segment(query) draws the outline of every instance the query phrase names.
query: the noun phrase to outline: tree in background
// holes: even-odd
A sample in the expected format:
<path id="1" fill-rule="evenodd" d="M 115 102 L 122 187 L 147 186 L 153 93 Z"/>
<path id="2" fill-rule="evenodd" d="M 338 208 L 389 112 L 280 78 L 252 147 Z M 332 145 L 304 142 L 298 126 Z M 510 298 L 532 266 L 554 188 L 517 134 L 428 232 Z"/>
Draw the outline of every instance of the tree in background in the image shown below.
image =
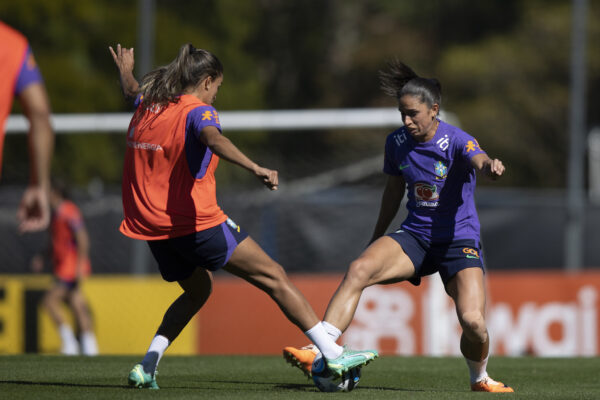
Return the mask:
<path id="1" fill-rule="evenodd" d="M 228 67 L 218 102 L 220 110 L 395 106 L 380 94 L 376 74 L 390 58 L 399 57 L 428 75 L 441 78 L 450 94 L 442 108 L 457 114 L 464 129 L 477 135 L 490 153 L 501 154 L 510 170 L 502 184 L 531 187 L 565 187 L 571 10 L 571 3 L 560 0 L 502 1 L 473 2 L 468 0 L 405 1 L 379 0 L 346 2 L 342 0 L 287 2 L 272 0 L 208 0 L 196 2 L 157 0 L 155 64 L 160 65 L 173 58 L 172 49 L 187 41 L 213 51 Z M 96 2 L 26 0 L 0 3 L 1 18 L 27 34 L 45 77 L 55 113 L 125 111 L 106 46 L 118 40 L 128 41 L 123 45 L 136 46 L 137 2 L 102 0 Z M 123 148 L 120 135 L 58 135 L 54 169 L 82 185 L 95 177 L 114 184 L 119 183 Z M 239 143 L 252 155 L 254 150 L 270 145 L 280 153 L 272 159 L 282 162 L 303 147 L 323 149 L 322 158 L 336 154 L 331 163 L 343 163 L 344 134 L 334 135 L 279 135 L 274 141 L 262 132 L 244 134 Z M 600 53 L 593 48 L 600 36 L 599 25 L 590 23 L 600 18 L 600 3 L 589 2 L 588 97 L 590 111 L 599 107 Z M 16 151 L 6 155 L 5 182 L 22 182 L 22 154 Z M 589 127 L 599 123 L 600 115 L 588 111 Z M 25 139 L 12 136 L 9 140 L 19 142 L 25 152 Z M 380 141 L 381 134 L 373 135 L 370 141 Z"/>

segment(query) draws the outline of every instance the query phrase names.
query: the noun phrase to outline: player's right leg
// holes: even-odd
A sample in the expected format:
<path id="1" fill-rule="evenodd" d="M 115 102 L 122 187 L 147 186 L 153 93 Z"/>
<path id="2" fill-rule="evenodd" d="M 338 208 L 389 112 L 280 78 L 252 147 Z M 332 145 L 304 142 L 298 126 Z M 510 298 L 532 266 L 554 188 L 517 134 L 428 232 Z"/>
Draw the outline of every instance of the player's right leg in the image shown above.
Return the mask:
<path id="1" fill-rule="evenodd" d="M 415 272 L 412 262 L 404 252 L 396 240 L 387 237 L 383 237 L 371 244 L 356 260 L 352 262 L 344 278 L 330 302 L 325 315 L 324 321 L 331 326 L 327 330 L 334 341 L 338 339 L 342 332 L 346 330 L 352 320 L 362 292 L 366 287 L 380 283 L 389 283 L 401 281 L 412 277 Z M 309 377 L 312 373 L 311 366 L 315 356 L 311 348 L 307 347 L 299 349 L 289 346 L 283 349 L 283 355 L 287 362 L 299 368 Z M 330 367 L 334 369 L 343 368 L 340 364 L 332 361 Z"/>
<path id="2" fill-rule="evenodd" d="M 352 321 L 363 290 L 367 287 L 377 284 L 388 284 L 403 281 L 414 276 L 415 268 L 412 262 L 397 241 L 388 236 L 384 236 L 374 242 L 354 261 L 350 265 L 340 285 L 331 300 L 326 311 L 324 320 L 337 328 L 340 332 L 344 332 Z"/>
<path id="3" fill-rule="evenodd" d="M 171 305 L 166 312 L 142 362 L 134 366 L 128 377 L 129 386 L 140 388 L 159 389 L 155 379 L 157 365 L 168 347 L 178 336 L 195 314 L 199 311 L 211 294 L 213 278 L 210 272 L 202 268 L 196 268 L 188 278 L 178 281 L 179 284 L 184 291 Z"/>
<path id="4" fill-rule="evenodd" d="M 365 365 L 377 356 L 376 352 L 371 351 L 363 352 L 355 352 L 337 345 L 329 336 L 306 299 L 290 280 L 282 267 L 268 256 L 252 238 L 248 237 L 237 246 L 224 269 L 231 273 L 240 277 L 267 293 L 277 304 L 288 319 L 302 330 L 318 347 L 328 361 L 335 360 L 333 374 L 340 375 L 347 370 L 355 367 Z"/>
<path id="5" fill-rule="evenodd" d="M 190 277 L 177 282 L 185 292 L 175 300 L 166 312 L 162 322 L 158 329 L 157 334 L 165 336 L 171 342 L 176 339 L 184 328 L 205 303 L 208 299 L 212 291 L 213 279 L 211 272 L 202 268 L 196 268 Z"/>

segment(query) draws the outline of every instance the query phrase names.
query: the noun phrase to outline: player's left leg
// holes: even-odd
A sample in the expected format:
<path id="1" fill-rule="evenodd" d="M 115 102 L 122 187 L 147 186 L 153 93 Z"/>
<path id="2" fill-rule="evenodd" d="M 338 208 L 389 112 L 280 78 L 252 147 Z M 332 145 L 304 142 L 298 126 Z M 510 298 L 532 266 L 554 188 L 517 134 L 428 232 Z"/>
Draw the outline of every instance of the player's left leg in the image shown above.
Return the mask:
<path id="1" fill-rule="evenodd" d="M 458 318 L 463 331 L 460 344 L 461 351 L 466 361 L 470 371 L 471 389 L 475 391 L 498 392 L 513 392 L 513 389 L 499 382 L 492 380 L 488 375 L 486 370 L 489 352 L 489 337 L 485 320 L 485 304 L 486 298 L 483 271 L 480 267 L 461 269 L 446 285 L 446 291 L 451 296 L 455 303 Z"/>
<path id="2" fill-rule="evenodd" d="M 302 294 L 290 280 L 282 266 L 269 257 L 252 238 L 248 237 L 237 246 L 227 264 L 223 269 L 242 278 L 267 293 L 278 305 L 287 318 L 294 324 L 304 331 L 310 330 L 319 320 L 308 302 Z"/>
<path id="3" fill-rule="evenodd" d="M 338 345 L 328 334 L 304 296 L 290 280 L 282 266 L 277 263 L 268 256 L 252 238 L 246 237 L 235 249 L 224 269 L 246 280 L 266 293 L 274 300 L 288 319 L 302 330 L 307 336 L 320 350 L 327 361 L 327 367 L 336 375 L 340 375 L 344 372 L 355 367 L 365 365 L 377 356 L 377 352 L 372 351 L 356 352 Z"/>
<path id="4" fill-rule="evenodd" d="M 98 354 L 98 347 L 96 338 L 93 329 L 93 324 L 91 315 L 88 304 L 79 287 L 77 286 L 70 291 L 68 296 L 69 304 L 71 307 L 78 323 L 81 334 L 81 350 L 84 355 L 93 356 Z"/>

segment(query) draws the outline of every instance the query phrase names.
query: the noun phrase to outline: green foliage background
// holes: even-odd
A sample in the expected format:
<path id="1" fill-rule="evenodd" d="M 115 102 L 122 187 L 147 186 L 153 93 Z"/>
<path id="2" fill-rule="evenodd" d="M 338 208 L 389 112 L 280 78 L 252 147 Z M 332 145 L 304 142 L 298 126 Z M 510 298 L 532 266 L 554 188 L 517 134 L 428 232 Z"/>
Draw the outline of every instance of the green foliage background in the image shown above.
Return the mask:
<path id="1" fill-rule="evenodd" d="M 476 136 L 490 155 L 501 158 L 512 172 L 500 183 L 507 186 L 564 187 L 566 178 L 567 132 L 571 19 L 571 1 L 561 0 L 499 0 L 474 2 L 469 0 L 359 0 L 355 1 L 333 0 L 281 1 L 277 0 L 204 0 L 198 1 L 156 0 L 155 66 L 170 63 L 182 43 L 190 42 L 216 53 L 225 65 L 225 81 L 215 106 L 220 110 L 395 106 L 394 100 L 383 96 L 378 87 L 377 72 L 392 58 L 400 58 L 423 76 L 439 78 L 443 85 L 445 110 L 455 113 L 466 131 Z M 28 37 L 46 82 L 55 113 L 116 112 L 129 110 L 121 98 L 116 71 L 107 47 L 119 43 L 129 47 L 137 45 L 137 1 L 22 0 L 0 3 L 0 19 L 23 32 Z M 123 147 L 120 135 L 58 135 L 53 171 L 82 185 L 96 177 L 114 184 L 119 182 Z M 589 1 L 587 66 L 588 128 L 599 124 L 600 44 L 600 2 Z M 4 171 L 3 181 L 20 182 L 26 174 L 25 137 L 9 136 L 4 158 L 11 168 Z M 344 146 L 343 135 L 334 135 L 339 142 L 319 141 L 318 136 L 307 143 L 292 138 L 292 146 L 279 146 L 283 158 L 300 147 L 333 149 Z M 271 136 L 257 132 L 236 137 L 236 143 L 248 151 L 265 145 Z M 380 135 L 375 135 L 379 147 Z"/>

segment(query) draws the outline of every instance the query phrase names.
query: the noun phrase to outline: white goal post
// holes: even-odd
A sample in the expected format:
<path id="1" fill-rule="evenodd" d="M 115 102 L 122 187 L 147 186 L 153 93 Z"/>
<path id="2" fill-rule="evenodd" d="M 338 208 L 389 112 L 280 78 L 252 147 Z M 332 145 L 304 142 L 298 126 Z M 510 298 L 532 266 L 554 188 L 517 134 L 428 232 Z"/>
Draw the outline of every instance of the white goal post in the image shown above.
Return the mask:
<path id="1" fill-rule="evenodd" d="M 350 108 L 346 109 L 281 110 L 255 111 L 224 111 L 219 113 L 222 126 L 224 131 L 265 130 L 301 130 L 324 129 L 392 128 L 402 126 L 401 114 L 394 108 Z M 81 114 L 53 114 L 51 118 L 52 124 L 56 133 L 87 133 L 91 132 L 124 133 L 127 129 L 132 113 L 83 113 Z M 28 121 L 21 115 L 12 115 L 7 119 L 6 130 L 8 134 L 21 134 L 28 131 Z M 449 113 L 442 112 L 440 118 L 452 124 L 457 124 L 456 117 Z"/>

